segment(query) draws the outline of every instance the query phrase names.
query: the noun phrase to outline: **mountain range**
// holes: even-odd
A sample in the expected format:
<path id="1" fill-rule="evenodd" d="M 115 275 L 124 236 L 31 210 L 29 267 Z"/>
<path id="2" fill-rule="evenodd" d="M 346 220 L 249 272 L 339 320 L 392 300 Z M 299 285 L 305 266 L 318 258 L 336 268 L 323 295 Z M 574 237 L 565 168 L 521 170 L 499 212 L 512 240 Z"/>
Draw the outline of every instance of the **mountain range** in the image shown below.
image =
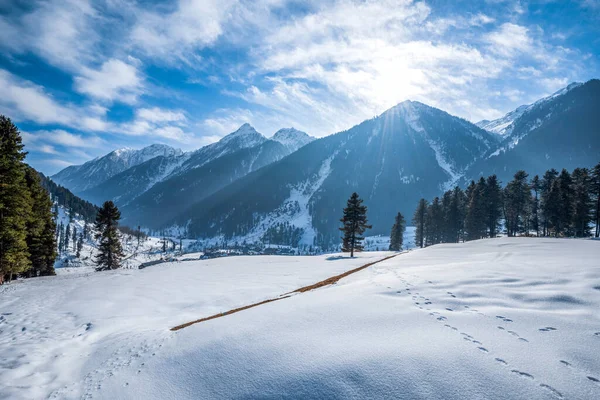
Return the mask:
<path id="1" fill-rule="evenodd" d="M 169 230 L 185 236 L 210 240 L 249 241 L 267 240 L 295 246 L 317 246 L 331 248 L 339 243 L 338 221 L 348 196 L 356 190 L 365 200 L 373 228 L 369 234 L 388 234 L 393 216 L 400 210 L 409 220 L 418 198 L 431 198 L 456 185 L 462 185 L 482 175 L 496 174 L 506 183 L 519 168 L 532 174 L 541 174 L 548 168 L 571 168 L 593 165 L 599 161 L 600 149 L 600 81 L 592 80 L 585 83 L 575 83 L 530 105 L 524 105 L 496 120 L 473 123 L 418 102 L 406 101 L 347 130 L 317 140 L 295 129 L 282 129 L 268 139 L 246 123 L 217 142 L 192 152 L 185 152 L 162 145 L 155 145 L 139 150 L 121 149 L 79 166 L 68 167 L 51 178 L 96 205 L 110 198 L 122 209 L 123 223 L 134 226 L 141 225 L 152 230 Z"/>

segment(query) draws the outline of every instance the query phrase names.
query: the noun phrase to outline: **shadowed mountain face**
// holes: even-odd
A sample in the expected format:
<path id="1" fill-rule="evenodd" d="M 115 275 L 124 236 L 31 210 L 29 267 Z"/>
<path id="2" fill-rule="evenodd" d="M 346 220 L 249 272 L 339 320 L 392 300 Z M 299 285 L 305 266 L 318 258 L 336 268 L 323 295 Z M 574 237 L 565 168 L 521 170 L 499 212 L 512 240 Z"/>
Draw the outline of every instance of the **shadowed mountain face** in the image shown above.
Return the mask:
<path id="1" fill-rule="evenodd" d="M 79 194 L 84 191 L 100 184 L 114 176 L 130 168 L 159 156 L 177 156 L 182 154 L 182 151 L 165 145 L 156 144 L 144 148 L 140 150 L 126 149 L 122 149 L 116 150 L 102 157 L 89 161 L 82 165 L 68 167 L 59 172 L 51 177 L 56 183 L 68 188 L 74 193 Z"/>
<path id="2" fill-rule="evenodd" d="M 486 155 L 477 161 L 469 169 L 467 176 L 474 179 L 481 175 L 497 174 L 503 182 L 509 181 L 517 170 L 523 169 L 532 177 L 536 174 L 542 175 L 549 168 L 572 170 L 577 167 L 591 167 L 600 160 L 600 80 L 592 80 L 584 84 L 573 84 L 551 96 L 541 100 L 528 107 L 507 128 L 507 132 L 497 149 L 490 149 Z"/>
<path id="3" fill-rule="evenodd" d="M 285 225 L 302 230 L 300 243 L 328 245 L 338 242 L 338 219 L 349 195 L 355 190 L 364 198 L 369 210 L 369 219 L 373 226 L 373 233 L 389 233 L 390 216 L 400 211 L 408 215 L 420 197 L 431 197 L 460 179 L 466 169 L 473 161 L 497 145 L 498 140 L 496 136 L 466 121 L 420 103 L 404 102 L 373 119 L 364 122 L 346 131 L 312 142 L 282 160 L 257 171 L 199 202 L 177 217 L 172 223 L 183 225 L 189 221 L 189 235 L 196 237 L 210 237 L 222 234 L 228 237 L 242 237 L 247 240 L 259 240 L 269 227 Z"/>
<path id="4" fill-rule="evenodd" d="M 600 81 L 593 80 L 583 84 L 573 84 L 553 95 L 517 109 L 497 120 L 473 124 L 421 103 L 406 101 L 346 131 L 317 140 L 293 128 L 280 130 L 269 140 L 247 124 L 217 142 L 190 153 L 182 153 L 169 148 L 159 148 L 134 156 L 126 151 L 118 151 L 80 166 L 68 168 L 56 175 L 67 187 L 88 188 L 80 191 L 82 196 L 99 204 L 110 197 L 121 207 L 124 223 L 158 229 L 176 227 L 192 238 L 217 238 L 250 242 L 276 237 L 279 244 L 331 246 L 339 242 L 338 220 L 350 194 L 356 190 L 369 208 L 368 217 L 374 228 L 368 234 L 388 234 L 395 214 L 400 210 L 409 221 L 418 199 L 438 196 L 456 184 L 463 185 L 481 175 L 496 174 L 506 183 L 519 168 L 532 174 L 541 174 L 548 168 L 572 168 L 597 164 L 600 151 Z"/>

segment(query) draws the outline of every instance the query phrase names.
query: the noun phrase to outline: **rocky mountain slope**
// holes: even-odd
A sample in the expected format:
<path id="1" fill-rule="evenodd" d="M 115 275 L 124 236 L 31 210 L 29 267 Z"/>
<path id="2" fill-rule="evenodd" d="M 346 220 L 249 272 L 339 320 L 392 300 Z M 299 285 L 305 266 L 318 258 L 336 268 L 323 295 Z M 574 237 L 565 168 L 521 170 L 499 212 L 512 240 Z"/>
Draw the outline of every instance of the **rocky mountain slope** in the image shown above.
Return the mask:
<path id="1" fill-rule="evenodd" d="M 139 150 L 135 150 L 127 148 L 115 150 L 106 155 L 87 162 L 83 165 L 69 166 L 51 177 L 56 183 L 68 188 L 77 195 L 84 191 L 98 185 L 121 172 L 159 156 L 177 156 L 182 154 L 182 151 L 166 145 L 155 144 Z"/>
<path id="2" fill-rule="evenodd" d="M 420 103 L 407 101 L 387 111 L 378 117 L 364 122 L 348 130 L 310 143 L 280 161 L 252 173 L 199 202 L 171 222 L 177 225 L 188 225 L 188 234 L 193 237 L 209 237 L 220 235 L 249 241 L 260 240 L 267 230 L 274 228 L 291 231 L 289 235 L 297 238 L 296 243 L 326 247 L 338 242 L 338 219 L 349 195 L 354 191 L 360 192 L 369 208 L 369 218 L 374 227 L 370 234 L 389 233 L 390 216 L 400 211 L 409 216 L 418 198 L 435 195 L 458 181 L 473 161 L 497 145 L 497 136 L 461 119 Z"/>

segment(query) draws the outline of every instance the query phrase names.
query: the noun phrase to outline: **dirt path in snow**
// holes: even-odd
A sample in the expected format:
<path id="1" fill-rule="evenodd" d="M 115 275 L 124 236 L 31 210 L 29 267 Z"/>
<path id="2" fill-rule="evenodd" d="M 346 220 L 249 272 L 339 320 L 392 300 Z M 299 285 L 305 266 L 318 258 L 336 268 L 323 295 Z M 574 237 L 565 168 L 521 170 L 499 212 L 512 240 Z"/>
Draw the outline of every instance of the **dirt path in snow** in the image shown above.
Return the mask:
<path id="1" fill-rule="evenodd" d="M 392 258 L 403 253 L 400 253 L 385 257 L 379 260 L 371 262 L 351 270 L 345 272 L 341 274 L 330 277 L 324 280 L 308 286 L 302 287 L 291 292 L 285 294 L 278 297 L 265 300 L 245 306 L 234 309 L 207 317 L 185 323 L 171 328 L 170 331 L 177 331 L 195 324 L 226 316 L 242 311 L 262 305 L 291 297 L 295 293 L 302 293 L 337 283 L 341 279 L 376 264 Z"/>

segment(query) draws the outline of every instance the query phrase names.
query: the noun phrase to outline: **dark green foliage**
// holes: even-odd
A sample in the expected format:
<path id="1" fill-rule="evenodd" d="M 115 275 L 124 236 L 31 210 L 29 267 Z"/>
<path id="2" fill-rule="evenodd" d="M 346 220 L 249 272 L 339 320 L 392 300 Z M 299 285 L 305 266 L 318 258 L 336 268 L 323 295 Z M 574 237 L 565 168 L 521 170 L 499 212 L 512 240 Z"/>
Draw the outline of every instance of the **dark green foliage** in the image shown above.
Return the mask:
<path id="1" fill-rule="evenodd" d="M 550 220 L 554 218 L 554 213 L 558 213 L 558 204 L 551 199 L 551 195 L 554 196 L 558 193 L 551 193 L 552 186 L 558 175 L 558 172 L 554 169 L 550 169 L 544 173 L 543 177 L 540 183 L 540 206 L 542 229 L 543 227 L 542 235 L 544 236 L 548 235 L 550 224 Z"/>
<path id="2" fill-rule="evenodd" d="M 508 183 L 504 191 L 504 206 L 505 222 L 508 236 L 515 236 L 519 233 L 524 232 L 528 234 L 527 228 L 529 203 L 531 198 L 530 189 L 527 179 L 528 175 L 525 171 L 518 171 L 514 176 L 513 180 Z"/>
<path id="3" fill-rule="evenodd" d="M 78 215 L 87 222 L 92 222 L 95 220 L 98 209 L 96 206 L 91 203 L 80 198 L 67 189 L 62 186 L 58 185 L 49 178 L 40 173 L 41 182 L 42 186 L 46 189 L 57 206 L 61 206 L 68 210 L 70 218 L 74 215 Z"/>
<path id="4" fill-rule="evenodd" d="M 539 197 L 539 191 L 541 187 L 541 183 L 538 175 L 535 175 L 530 184 L 531 189 L 534 191 L 534 195 L 532 198 L 530 203 L 531 211 L 530 225 L 531 229 L 536 231 L 536 236 L 540 236 L 540 221 L 539 214 L 540 210 Z"/>
<path id="5" fill-rule="evenodd" d="M 268 244 L 284 245 L 288 245 L 294 247 L 298 247 L 300 241 L 302 237 L 304 230 L 289 224 L 289 221 L 284 223 L 280 223 L 269 227 L 265 233 L 262 238 L 263 243 Z"/>
<path id="6" fill-rule="evenodd" d="M 404 233 L 406 228 L 406 223 L 404 217 L 399 211 L 395 218 L 395 221 L 391 231 L 390 238 L 390 243 L 389 250 L 394 251 L 398 251 L 402 250 Z"/>
<path id="7" fill-rule="evenodd" d="M 498 231 L 502 214 L 503 198 L 502 189 L 496 175 L 493 175 L 488 177 L 485 184 L 484 197 L 487 231 L 487 235 L 492 238 L 497 236 Z"/>
<path id="8" fill-rule="evenodd" d="M 414 214 L 412 222 L 416 228 L 415 233 L 415 246 L 424 247 L 425 243 L 425 227 L 427 216 L 428 202 L 424 199 L 420 199 L 416 210 Z"/>
<path id="9" fill-rule="evenodd" d="M 67 224 L 65 233 L 64 246 L 64 251 L 68 251 L 69 249 L 69 245 L 71 238 L 71 228 L 70 230 L 71 225 L 69 224 Z"/>
<path id="10" fill-rule="evenodd" d="M 592 174 L 592 198 L 595 198 L 595 205 L 594 218 L 596 227 L 595 230 L 595 237 L 600 237 L 600 163 L 597 163 L 593 169 Z"/>
<path id="11" fill-rule="evenodd" d="M 577 168 L 573 171 L 572 178 L 573 212 L 572 221 L 573 233 L 575 237 L 587 237 L 591 235 L 591 231 L 590 224 L 592 220 L 592 200 L 590 195 L 592 186 L 589 171 L 585 168 Z"/>
<path id="12" fill-rule="evenodd" d="M 443 228 L 443 213 L 442 208 L 439 197 L 435 197 L 431 204 L 428 206 L 426 214 L 425 223 L 425 244 L 430 245 L 437 244 L 442 242 Z"/>
<path id="13" fill-rule="evenodd" d="M 468 191 L 468 201 L 466 209 L 465 222 L 466 240 L 476 240 L 487 236 L 487 222 L 489 221 L 488 210 L 488 206 L 486 198 L 486 181 L 483 177 L 475 184 L 470 184 Z"/>
<path id="14" fill-rule="evenodd" d="M 77 242 L 76 253 L 76 257 L 79 258 L 80 258 L 82 247 L 83 249 L 83 234 L 79 235 Z"/>
<path id="15" fill-rule="evenodd" d="M 5 277 L 11 281 L 13 275 L 27 271 L 31 267 L 30 255 L 27 244 L 27 226 L 31 219 L 32 200 L 25 179 L 26 167 L 23 161 L 26 155 L 24 151 L 20 134 L 16 126 L 7 118 L 0 115 L 0 277 L 1 282 Z"/>
<path id="16" fill-rule="evenodd" d="M 56 229 L 55 216 L 53 212 L 53 204 L 47 191 L 41 186 L 39 175 L 34 169 L 28 167 L 26 170 L 26 183 L 30 193 L 32 204 L 32 209 L 27 226 L 27 244 L 30 255 L 31 268 L 25 274 L 29 277 L 55 275 L 54 266 L 54 262 L 56 258 L 56 238 L 55 233 Z"/>
<path id="17" fill-rule="evenodd" d="M 527 180 L 528 174 L 524 171 L 518 171 L 503 190 L 495 175 L 480 179 L 477 183 L 471 182 L 464 194 L 458 187 L 444 194 L 440 205 L 437 197 L 428 208 L 425 200 L 419 201 L 413 222 L 417 226 L 416 245 L 420 246 L 419 225 L 420 217 L 425 214 L 424 237 L 424 245 L 430 245 L 445 242 L 456 242 L 460 240 L 463 228 L 461 222 L 464 217 L 464 241 L 496 236 L 498 227 L 501 226 L 502 209 L 504 213 L 504 223 L 507 236 L 528 235 L 533 231 L 539 236 L 564 236 L 587 237 L 591 236 L 592 216 L 596 216 L 594 208 L 599 206 L 597 194 L 600 190 L 600 163 L 592 173 L 587 168 L 576 168 L 571 175 L 565 168 L 560 174 L 555 169 L 547 170 L 542 179 L 536 175 L 529 184 Z M 466 207 L 461 204 L 467 203 Z"/>
<path id="18" fill-rule="evenodd" d="M 115 269 L 119 268 L 121 259 L 124 256 L 119 237 L 118 222 L 121 216 L 120 212 L 112 201 L 106 201 L 98 212 L 96 219 L 95 227 L 97 231 L 95 239 L 99 240 L 98 253 L 96 257 L 97 271 Z"/>
<path id="19" fill-rule="evenodd" d="M 364 238 L 362 236 L 366 229 L 370 229 L 372 227 L 367 224 L 367 207 L 362 205 L 363 201 L 358 195 L 355 191 L 347 201 L 347 206 L 343 211 L 343 216 L 340 220 L 344 226 L 338 229 L 345 233 L 342 237 L 342 252 L 350 252 L 352 258 L 355 251 L 359 252 L 363 250 L 362 241 Z"/>

